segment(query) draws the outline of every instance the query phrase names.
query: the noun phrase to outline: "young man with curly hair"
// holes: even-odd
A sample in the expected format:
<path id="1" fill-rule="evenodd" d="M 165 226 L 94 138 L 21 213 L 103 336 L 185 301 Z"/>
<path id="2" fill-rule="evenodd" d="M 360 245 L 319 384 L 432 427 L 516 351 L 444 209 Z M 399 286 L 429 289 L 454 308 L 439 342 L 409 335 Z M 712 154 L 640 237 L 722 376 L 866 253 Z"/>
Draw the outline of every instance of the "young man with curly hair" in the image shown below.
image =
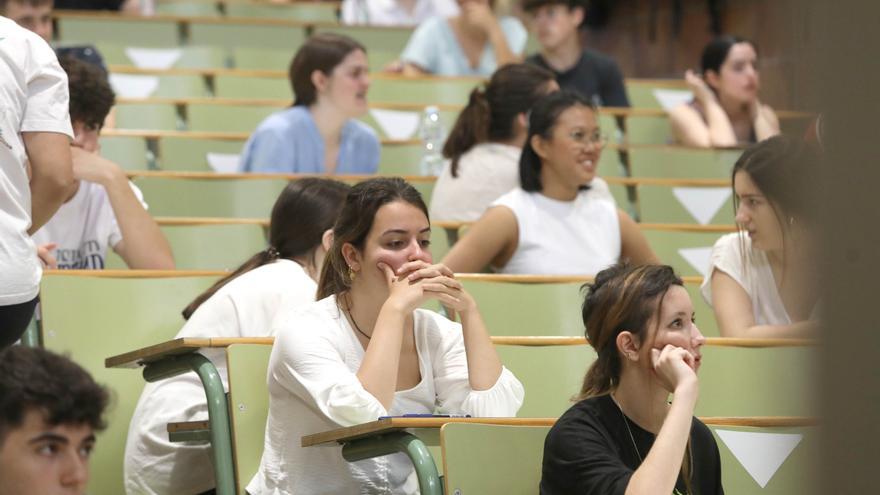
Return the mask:
<path id="1" fill-rule="evenodd" d="M 115 97 L 104 73 L 96 66 L 71 57 L 62 57 L 60 61 L 68 76 L 70 96 L 70 116 L 75 137 L 72 149 L 74 177 L 77 181 L 77 188 L 48 223 L 32 236 L 38 245 L 40 257 L 47 267 L 65 269 L 101 269 L 105 268 L 107 247 L 111 247 L 131 269 L 175 269 L 170 246 L 154 220 L 147 211 L 141 192 L 129 182 L 125 173 L 118 165 L 100 156 L 98 140 L 103 122 L 114 103 Z"/>
<path id="2" fill-rule="evenodd" d="M 89 455 L 95 443 L 95 432 L 104 428 L 103 414 L 108 402 L 108 392 L 96 383 L 86 371 L 68 359 L 43 349 L 13 346 L 0 351 L 0 495 L 38 494 L 45 495 L 76 495 L 85 493 L 89 475 Z"/>

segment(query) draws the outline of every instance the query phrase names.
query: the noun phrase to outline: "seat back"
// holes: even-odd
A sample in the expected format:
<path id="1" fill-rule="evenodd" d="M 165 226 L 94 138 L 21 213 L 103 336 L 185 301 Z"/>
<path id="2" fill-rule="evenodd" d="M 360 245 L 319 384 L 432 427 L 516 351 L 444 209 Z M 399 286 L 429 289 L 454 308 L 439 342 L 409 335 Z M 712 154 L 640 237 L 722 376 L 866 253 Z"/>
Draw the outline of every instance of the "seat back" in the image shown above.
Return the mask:
<path id="1" fill-rule="evenodd" d="M 495 346 L 501 361 L 521 382 L 525 390 L 524 402 L 517 414 L 518 417 L 558 417 L 572 405 L 571 399 L 580 392 L 585 372 L 596 357 L 594 350 L 587 344 L 575 345 L 535 346 L 501 345 Z"/>
<path id="2" fill-rule="evenodd" d="M 506 426 L 482 424 L 450 423 L 442 426 L 440 435 L 442 448 L 444 481 L 447 494 L 479 494 L 532 495 L 537 493 L 541 477 L 544 440 L 550 428 L 546 426 Z"/>
<path id="3" fill-rule="evenodd" d="M 67 355 L 87 370 L 96 380 L 111 390 L 111 404 L 106 414 L 108 428 L 98 435 L 97 446 L 90 462 L 93 472 L 101 475 L 91 477 L 88 493 L 124 493 L 122 481 L 124 450 L 130 419 L 145 383 L 137 369 L 105 369 L 105 358 L 172 339 L 184 323 L 180 312 L 190 301 L 216 281 L 216 276 L 149 278 L 115 278 L 54 273 L 45 275 L 41 283 L 42 337 L 46 349 Z"/>
<path id="4" fill-rule="evenodd" d="M 244 488 L 258 471 L 264 445 L 265 428 L 268 414 L 269 402 L 269 395 L 267 387 L 267 372 L 272 346 L 255 344 L 234 344 L 227 348 L 227 356 L 229 383 L 229 396 L 231 429 L 237 485 L 237 493 L 244 494 Z"/>

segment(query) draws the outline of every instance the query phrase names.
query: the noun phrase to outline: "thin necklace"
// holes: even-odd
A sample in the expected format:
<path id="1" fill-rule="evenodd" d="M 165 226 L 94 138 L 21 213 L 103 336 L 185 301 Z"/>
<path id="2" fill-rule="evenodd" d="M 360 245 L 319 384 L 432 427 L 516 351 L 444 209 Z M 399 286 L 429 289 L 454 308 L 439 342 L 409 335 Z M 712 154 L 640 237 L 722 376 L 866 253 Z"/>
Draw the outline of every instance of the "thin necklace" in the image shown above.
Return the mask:
<path id="1" fill-rule="evenodd" d="M 346 308 L 345 309 L 348 313 L 350 319 L 356 331 L 363 335 L 367 340 L 371 340 L 371 335 L 367 334 L 360 329 L 356 321 L 351 312 L 351 307 L 350 302 L 346 296 L 344 296 Z"/>
<path id="2" fill-rule="evenodd" d="M 625 414 L 623 413 L 622 408 L 611 392 L 610 396 L 612 400 L 617 407 L 620 413 L 631 441 L 639 460 L 640 465 L 643 461 L 643 459 L 638 448 L 633 435 L 630 428 L 628 420 Z"/>
<path id="3" fill-rule="evenodd" d="M 639 459 L 640 466 L 643 461 L 642 457 L 635 441 L 629 425 L 629 421 L 627 417 L 622 410 L 622 408 L 613 395 L 613 393 L 609 393 L 610 397 L 619 410 L 630 438 L 633 446 Z M 693 473 L 694 466 L 693 455 L 692 449 L 689 449 L 690 459 L 690 465 L 691 473 Z M 681 495 L 677 488 L 673 491 L 673 495 Z"/>

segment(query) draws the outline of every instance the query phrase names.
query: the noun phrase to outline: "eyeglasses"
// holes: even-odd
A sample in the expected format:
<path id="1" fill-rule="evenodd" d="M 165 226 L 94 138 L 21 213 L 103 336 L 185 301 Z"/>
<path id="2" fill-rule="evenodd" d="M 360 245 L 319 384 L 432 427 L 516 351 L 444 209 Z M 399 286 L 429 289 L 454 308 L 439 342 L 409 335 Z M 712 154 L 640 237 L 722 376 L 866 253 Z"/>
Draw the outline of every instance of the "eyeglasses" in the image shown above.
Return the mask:
<path id="1" fill-rule="evenodd" d="M 607 145 L 608 140 L 607 135 L 602 134 L 598 129 L 589 134 L 580 130 L 574 130 L 569 133 L 570 138 L 583 146 L 593 146 L 602 149 Z"/>

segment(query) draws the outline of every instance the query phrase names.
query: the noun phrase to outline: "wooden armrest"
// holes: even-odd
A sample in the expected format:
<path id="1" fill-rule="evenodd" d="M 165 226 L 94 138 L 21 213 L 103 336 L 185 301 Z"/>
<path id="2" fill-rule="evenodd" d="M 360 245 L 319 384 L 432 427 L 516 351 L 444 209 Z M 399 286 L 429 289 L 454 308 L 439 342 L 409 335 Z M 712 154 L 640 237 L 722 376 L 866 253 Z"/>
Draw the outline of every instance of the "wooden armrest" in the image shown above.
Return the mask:
<path id="1" fill-rule="evenodd" d="M 106 368 L 136 368 L 145 364 L 157 361 L 167 357 L 191 353 L 203 348 L 223 348 L 236 344 L 248 344 L 271 345 L 274 341 L 274 337 L 256 337 L 216 338 L 181 338 L 175 339 L 107 358 L 104 363 Z"/>

